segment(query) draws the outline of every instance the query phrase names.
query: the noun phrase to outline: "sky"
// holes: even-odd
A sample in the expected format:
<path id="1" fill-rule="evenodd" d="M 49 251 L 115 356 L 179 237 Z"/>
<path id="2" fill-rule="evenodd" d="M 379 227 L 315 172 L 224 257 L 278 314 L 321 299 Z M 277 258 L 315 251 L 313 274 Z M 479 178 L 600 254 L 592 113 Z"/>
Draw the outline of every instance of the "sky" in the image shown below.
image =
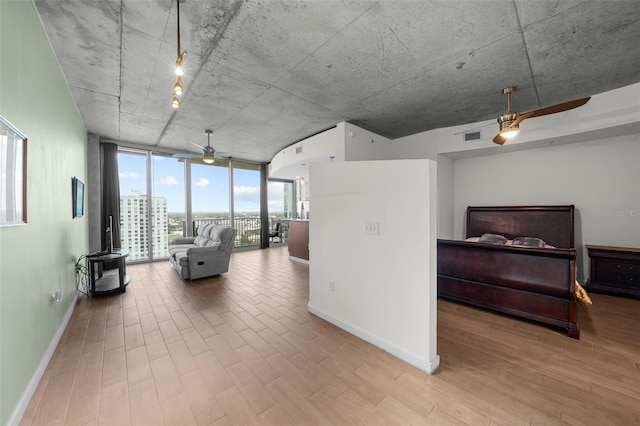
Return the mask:
<path id="1" fill-rule="evenodd" d="M 192 209 L 193 213 L 202 212 L 229 212 L 229 188 L 228 169 L 224 167 L 218 167 L 199 164 L 192 164 Z M 162 196 L 167 199 L 168 213 L 185 212 L 184 163 L 169 157 L 154 157 L 152 161 L 152 192 L 154 196 Z M 254 170 L 234 169 L 234 211 L 239 212 L 260 212 L 259 172 Z M 123 153 L 118 153 L 118 163 L 120 179 L 120 196 L 131 195 L 134 190 L 146 195 L 146 157 L 142 155 Z M 283 188 L 281 184 L 269 184 L 269 210 L 275 212 L 284 210 L 283 195 Z"/>

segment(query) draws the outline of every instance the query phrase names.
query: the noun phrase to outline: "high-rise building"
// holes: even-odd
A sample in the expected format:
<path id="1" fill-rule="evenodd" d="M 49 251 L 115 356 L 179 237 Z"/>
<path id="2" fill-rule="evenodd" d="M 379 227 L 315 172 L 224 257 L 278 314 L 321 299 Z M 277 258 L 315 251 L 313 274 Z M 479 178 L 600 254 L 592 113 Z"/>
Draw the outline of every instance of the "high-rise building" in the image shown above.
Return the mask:
<path id="1" fill-rule="evenodd" d="M 165 197 L 157 196 L 151 197 L 151 211 L 148 210 L 148 196 L 133 190 L 131 195 L 121 196 L 120 203 L 121 231 L 121 241 L 122 247 L 128 249 L 130 253 L 128 260 L 148 259 L 152 247 L 153 258 L 162 258 L 168 256 L 168 222 L 167 201 Z M 152 229 L 151 239 L 148 238 L 149 228 L 149 218 L 151 219 Z"/>
<path id="2" fill-rule="evenodd" d="M 291 184 L 287 186 L 283 185 L 284 186 L 283 195 L 283 218 L 291 218 L 293 215 L 293 206 L 292 193 L 290 190 Z"/>

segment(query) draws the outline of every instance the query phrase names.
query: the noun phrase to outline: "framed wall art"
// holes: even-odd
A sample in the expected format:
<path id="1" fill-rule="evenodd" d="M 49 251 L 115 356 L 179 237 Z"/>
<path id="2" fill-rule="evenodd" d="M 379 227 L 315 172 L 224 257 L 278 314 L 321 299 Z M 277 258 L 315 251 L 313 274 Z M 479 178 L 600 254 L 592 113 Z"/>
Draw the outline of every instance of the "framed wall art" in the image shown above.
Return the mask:
<path id="1" fill-rule="evenodd" d="M 4 118 L 0 115 L 0 226 L 15 226 L 27 223 L 27 195 L 26 191 L 27 185 L 27 137 Z"/>
<path id="2" fill-rule="evenodd" d="M 84 213 L 84 183 L 75 177 L 72 177 L 72 200 L 73 218 L 82 217 Z"/>

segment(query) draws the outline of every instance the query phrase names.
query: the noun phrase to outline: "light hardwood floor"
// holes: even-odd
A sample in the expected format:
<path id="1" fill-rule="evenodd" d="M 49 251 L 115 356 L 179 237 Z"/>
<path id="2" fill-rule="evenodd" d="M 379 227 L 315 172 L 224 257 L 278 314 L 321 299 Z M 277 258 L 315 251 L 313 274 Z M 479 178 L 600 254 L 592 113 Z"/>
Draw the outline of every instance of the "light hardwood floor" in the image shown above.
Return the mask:
<path id="1" fill-rule="evenodd" d="M 438 350 L 442 366 L 430 376 L 307 312 L 309 266 L 289 261 L 286 247 L 261 250 L 234 253 L 230 272 L 222 276 L 190 282 L 182 282 L 167 262 L 128 266 L 132 281 L 125 294 L 96 298 L 81 297 L 72 318 L 24 416 L 22 425 L 66 424 L 141 425 L 241 425 L 262 424 L 285 425 L 408 425 L 623 425 L 640 424 L 640 301 L 593 294 L 594 306 L 578 310 L 583 339 L 577 341 L 547 327 L 441 300 L 438 304 Z"/>

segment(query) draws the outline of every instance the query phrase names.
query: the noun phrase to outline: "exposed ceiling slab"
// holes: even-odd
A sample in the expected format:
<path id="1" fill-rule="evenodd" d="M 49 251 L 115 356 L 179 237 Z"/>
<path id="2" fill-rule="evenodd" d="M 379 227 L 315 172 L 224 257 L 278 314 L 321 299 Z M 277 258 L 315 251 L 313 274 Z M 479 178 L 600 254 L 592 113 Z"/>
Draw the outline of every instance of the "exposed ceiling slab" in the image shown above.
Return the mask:
<path id="1" fill-rule="evenodd" d="M 433 129 L 494 119 L 507 110 L 502 88 L 517 85 L 513 109 L 523 112 L 640 82 L 640 1 L 453 1 L 448 1 L 180 0 L 181 48 L 186 50 L 183 105 L 176 110 L 170 107 L 177 51 L 176 0 L 60 0 L 56 1 L 34 0 L 39 13 L 88 130 L 102 138 L 171 150 L 197 152 L 193 143 L 204 144 L 206 127 L 215 129 L 210 143 L 226 156 L 267 163 L 280 149 L 345 120 L 392 139 Z"/>

